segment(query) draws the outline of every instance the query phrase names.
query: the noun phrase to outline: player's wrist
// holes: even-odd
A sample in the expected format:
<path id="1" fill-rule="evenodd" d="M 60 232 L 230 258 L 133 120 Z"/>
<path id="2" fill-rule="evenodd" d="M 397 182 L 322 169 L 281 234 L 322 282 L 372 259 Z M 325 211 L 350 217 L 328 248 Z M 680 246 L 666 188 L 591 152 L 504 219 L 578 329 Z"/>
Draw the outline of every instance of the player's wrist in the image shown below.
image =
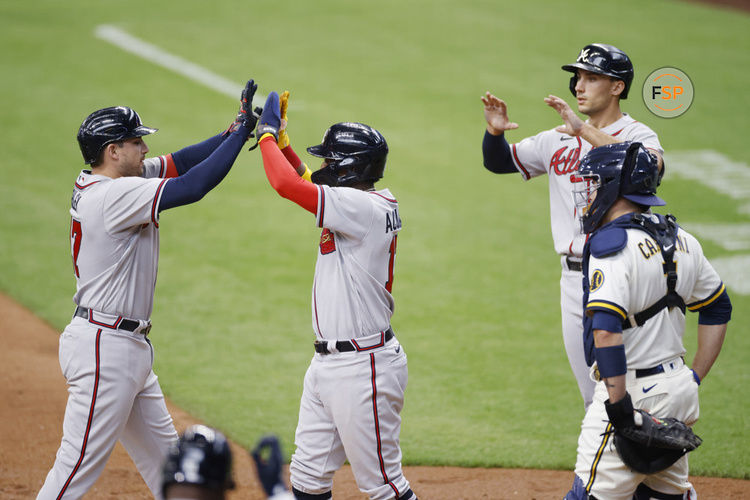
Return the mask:
<path id="1" fill-rule="evenodd" d="M 605 402 L 605 408 L 610 421 L 615 428 L 619 429 L 635 426 L 634 415 L 634 410 L 630 394 L 626 392 L 624 397 L 613 403 L 608 399 Z"/>
<path id="2" fill-rule="evenodd" d="M 499 136 L 504 134 L 505 130 L 496 128 L 488 124 L 486 128 L 487 132 L 490 134 L 494 136 Z"/>

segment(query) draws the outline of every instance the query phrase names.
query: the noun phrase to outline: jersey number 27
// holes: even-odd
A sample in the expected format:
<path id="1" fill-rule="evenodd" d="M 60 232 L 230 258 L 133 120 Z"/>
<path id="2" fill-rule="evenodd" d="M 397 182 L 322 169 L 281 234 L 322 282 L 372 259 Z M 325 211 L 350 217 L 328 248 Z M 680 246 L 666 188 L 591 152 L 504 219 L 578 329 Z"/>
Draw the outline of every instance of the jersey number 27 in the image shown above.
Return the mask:
<path id="1" fill-rule="evenodd" d="M 71 251 L 73 262 L 74 271 L 76 277 L 80 277 L 77 262 L 80 250 L 81 243 L 82 239 L 82 227 L 80 221 L 79 221 L 71 217 L 71 227 L 70 231 L 71 245 Z"/>

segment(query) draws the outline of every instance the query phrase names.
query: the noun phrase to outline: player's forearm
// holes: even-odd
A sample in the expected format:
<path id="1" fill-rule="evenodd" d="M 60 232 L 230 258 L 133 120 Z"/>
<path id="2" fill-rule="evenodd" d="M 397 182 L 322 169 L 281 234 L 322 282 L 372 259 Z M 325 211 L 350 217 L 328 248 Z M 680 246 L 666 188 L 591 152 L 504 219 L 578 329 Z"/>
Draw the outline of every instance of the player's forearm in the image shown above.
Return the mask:
<path id="1" fill-rule="evenodd" d="M 204 160 L 220 146 L 224 140 L 230 136 L 222 133 L 193 145 L 184 148 L 171 154 L 176 167 L 178 175 L 182 175 L 195 166 Z"/>
<path id="2" fill-rule="evenodd" d="M 624 347 L 621 333 L 615 333 L 604 330 L 594 330 L 595 353 L 598 369 L 609 395 L 609 400 L 613 403 L 622 399 L 626 393 L 626 383 L 625 376 L 627 369 Z"/>
<path id="3" fill-rule="evenodd" d="M 692 364 L 692 368 L 701 380 L 708 374 L 712 366 L 716 360 L 721 350 L 724 340 L 727 328 L 727 323 L 716 325 L 698 324 L 698 345 L 695 357 Z"/>
<path id="4" fill-rule="evenodd" d="M 583 139 L 590 143 L 593 147 L 597 147 L 609 144 L 624 142 L 608 134 L 588 123 L 584 123 L 579 135 Z"/>
<path id="5" fill-rule="evenodd" d="M 318 196 L 318 187 L 302 179 L 296 172 L 285 156 L 279 149 L 274 138 L 269 135 L 260 140 L 260 146 L 265 173 L 272 187 L 283 197 L 296 203 L 313 214 L 317 214 Z"/>
<path id="6" fill-rule="evenodd" d="M 159 207 L 159 211 L 192 203 L 198 201 L 223 180 L 231 168 L 248 136 L 250 131 L 243 125 L 222 142 L 209 156 L 181 176 L 171 179 L 165 184 Z"/>
<path id="7" fill-rule="evenodd" d="M 484 165 L 486 169 L 494 173 L 513 173 L 518 171 L 513 162 L 509 144 L 503 134 L 495 135 L 485 131 L 482 146 Z"/>

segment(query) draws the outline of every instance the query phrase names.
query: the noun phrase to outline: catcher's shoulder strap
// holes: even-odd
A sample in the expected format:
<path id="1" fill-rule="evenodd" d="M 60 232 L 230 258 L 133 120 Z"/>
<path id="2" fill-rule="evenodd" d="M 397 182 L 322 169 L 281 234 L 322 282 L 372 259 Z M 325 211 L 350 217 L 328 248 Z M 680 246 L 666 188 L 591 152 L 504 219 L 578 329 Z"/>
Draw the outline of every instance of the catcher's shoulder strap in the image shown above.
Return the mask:
<path id="1" fill-rule="evenodd" d="M 640 213 L 636 213 L 626 220 L 629 227 L 643 230 L 653 238 L 659 246 L 664 261 L 663 266 L 667 284 L 667 293 L 655 303 L 643 311 L 631 315 L 622 322 L 623 329 L 633 328 L 637 326 L 641 326 L 647 321 L 665 308 L 679 307 L 684 315 L 686 306 L 682 297 L 676 292 L 677 274 L 676 265 L 674 258 L 678 228 L 675 217 L 670 214 L 664 216 L 657 213 L 655 221 L 652 217 Z"/>

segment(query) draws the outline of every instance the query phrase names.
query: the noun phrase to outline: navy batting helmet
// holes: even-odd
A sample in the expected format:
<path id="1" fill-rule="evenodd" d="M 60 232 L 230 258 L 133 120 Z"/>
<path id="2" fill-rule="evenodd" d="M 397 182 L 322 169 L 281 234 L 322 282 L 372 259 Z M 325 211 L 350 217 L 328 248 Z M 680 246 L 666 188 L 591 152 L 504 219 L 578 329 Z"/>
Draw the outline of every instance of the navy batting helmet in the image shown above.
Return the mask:
<path id="1" fill-rule="evenodd" d="M 626 99 L 634 76 L 634 71 L 633 66 L 628 56 L 621 50 L 611 45 L 600 43 L 594 43 L 585 46 L 581 51 L 575 63 L 564 65 L 561 69 L 574 73 L 570 80 L 569 88 L 574 97 L 576 94 L 575 87 L 578 79 L 577 70 L 580 69 L 622 80 L 626 87 L 620 95 L 621 99 Z"/>
<path id="2" fill-rule="evenodd" d="M 642 206 L 661 206 L 667 204 L 655 194 L 659 179 L 658 160 L 638 142 L 624 142 L 594 148 L 581 160 L 577 174 L 582 178 L 574 192 L 576 205 L 579 210 L 582 228 L 585 233 L 591 233 L 599 226 L 605 214 L 620 196 Z"/>
<path id="3" fill-rule="evenodd" d="M 232 458 L 228 442 L 222 433 L 218 431 L 203 425 L 193 425 L 187 429 L 179 440 L 169 451 L 163 470 L 162 492 L 165 497 L 168 487 L 177 484 L 196 485 L 214 491 L 222 491 L 235 488 L 231 475 L 231 468 Z"/>
<path id="4" fill-rule="evenodd" d="M 118 106 L 100 109 L 90 114 L 82 123 L 77 134 L 77 139 L 86 164 L 91 164 L 96 162 L 105 146 L 110 143 L 147 135 L 155 132 L 159 129 L 144 126 L 138 114 L 130 108 L 125 106 Z"/>
<path id="5" fill-rule="evenodd" d="M 332 125 L 325 133 L 321 144 L 306 149 L 312 155 L 330 160 L 328 165 L 312 174 L 312 181 L 317 184 L 323 184 L 331 186 L 349 186 L 361 182 L 375 182 L 382 178 L 388 152 L 388 147 L 385 139 L 381 133 L 369 126 L 361 123 L 343 122 Z"/>

